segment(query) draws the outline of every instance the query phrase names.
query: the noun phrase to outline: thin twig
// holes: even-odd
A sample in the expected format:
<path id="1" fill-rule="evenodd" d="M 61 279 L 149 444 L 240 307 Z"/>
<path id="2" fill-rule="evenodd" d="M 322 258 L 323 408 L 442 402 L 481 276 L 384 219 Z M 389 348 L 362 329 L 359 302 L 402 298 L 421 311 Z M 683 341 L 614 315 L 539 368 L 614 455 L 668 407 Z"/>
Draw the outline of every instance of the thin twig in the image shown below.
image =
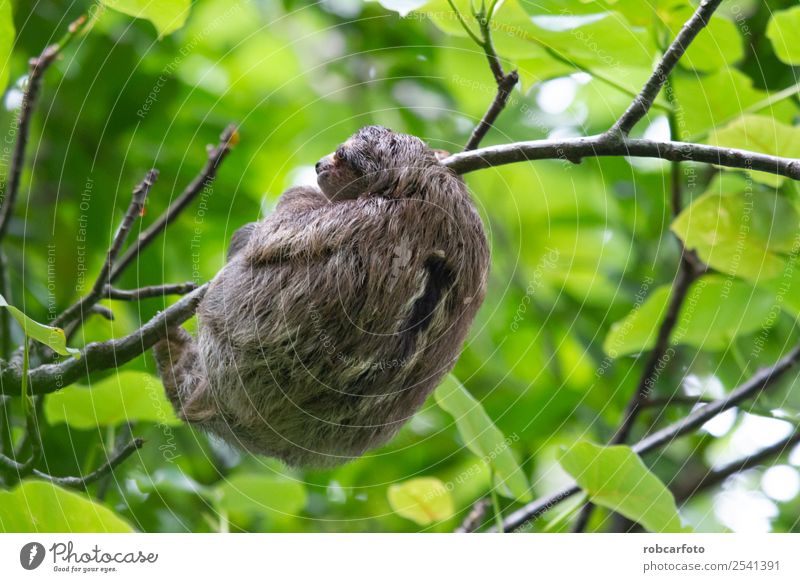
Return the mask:
<path id="1" fill-rule="evenodd" d="M 505 107 L 513 89 L 519 81 L 518 71 L 514 70 L 506 74 L 493 43 L 491 32 L 491 19 L 497 2 L 492 2 L 487 12 L 482 4 L 481 10 L 475 13 L 475 17 L 478 22 L 482 40 L 479 44 L 483 49 L 497 86 L 497 92 L 487 111 L 473 131 L 463 151 L 475 150 Z"/>
<path id="2" fill-rule="evenodd" d="M 488 510 L 492 504 L 490 499 L 484 498 L 475 503 L 462 523 L 455 531 L 455 533 L 471 533 L 476 531 L 481 525 L 485 517 Z"/>
<path id="3" fill-rule="evenodd" d="M 632 128 L 647 114 L 671 72 L 685 53 L 692 41 L 709 22 L 713 14 L 723 0 L 702 0 L 692 17 L 688 20 L 660 60 L 651 76 L 648 80 L 639 94 L 611 129 L 610 133 L 623 136 L 627 136 Z"/>
<path id="4" fill-rule="evenodd" d="M 788 451 L 795 445 L 800 442 L 800 430 L 795 430 L 792 434 L 776 443 L 757 452 L 732 462 L 719 469 L 707 472 L 693 482 L 677 486 L 672 488 L 676 501 L 681 503 L 703 491 L 711 488 L 721 483 L 733 475 L 755 467 Z"/>
<path id="5" fill-rule="evenodd" d="M 637 442 L 632 448 L 638 455 L 644 455 L 671 443 L 677 438 L 699 429 L 705 423 L 721 413 L 757 396 L 772 385 L 800 362 L 800 346 L 797 346 L 771 367 L 762 369 L 734 390 L 727 396 L 700 407 L 689 413 L 681 420 L 655 432 Z M 508 516 L 504 521 L 504 531 L 513 531 L 536 519 L 562 501 L 575 495 L 581 491 L 577 485 L 573 485 L 546 497 L 532 502 Z"/>
<path id="6" fill-rule="evenodd" d="M 58 42 L 45 48 L 39 56 L 29 60 L 29 74 L 23 95 L 18 122 L 17 137 L 11 156 L 10 169 L 5 196 L 0 207 L 0 241 L 4 238 L 10 223 L 18 195 L 30 131 L 31 118 L 38 102 L 44 74 L 67 45 L 81 29 L 86 21 L 86 17 L 82 16 L 69 25 L 67 34 Z"/>
<path id="7" fill-rule="evenodd" d="M 129 457 L 137 450 L 143 446 L 144 440 L 136 437 L 133 441 L 110 457 L 103 465 L 94 471 L 82 477 L 71 476 L 57 477 L 35 469 L 31 473 L 39 478 L 61 486 L 83 489 L 112 471 Z M 17 462 L 7 457 L 0 455 L 0 465 L 15 472 L 19 472 L 23 470 L 23 464 Z"/>
<path id="8" fill-rule="evenodd" d="M 168 295 L 184 295 L 196 289 L 197 285 L 192 282 L 177 284 L 169 284 L 143 287 L 131 290 L 123 290 L 108 286 L 103 290 L 102 296 L 109 299 L 128 301 L 136 301 L 147 298 L 162 297 Z"/>
<path id="9" fill-rule="evenodd" d="M 118 256 L 130 232 L 136 218 L 141 216 L 146 198 L 158 176 L 158 170 L 151 169 L 140 183 L 133 190 L 131 200 L 124 216 L 113 238 L 101 270 L 88 294 L 61 313 L 54 321 L 53 325 L 58 327 L 70 322 L 83 319 L 84 313 L 88 313 L 91 308 L 101 299 L 104 288 L 111 283 L 111 274 Z"/>
<path id="10" fill-rule="evenodd" d="M 181 194 L 157 219 L 151 226 L 147 228 L 127 250 L 115 265 L 106 283 L 110 284 L 117 280 L 120 275 L 159 234 L 163 232 L 196 197 L 200 193 L 211 185 L 215 179 L 219 166 L 238 141 L 238 134 L 236 125 L 228 125 L 220 136 L 220 140 L 217 146 L 208 146 L 208 151 L 207 161 L 200 173 L 185 189 Z"/>
<path id="11" fill-rule="evenodd" d="M 140 438 L 136 438 L 123 448 L 117 451 L 100 467 L 94 471 L 81 477 L 75 477 L 71 476 L 63 477 L 48 476 L 50 481 L 61 486 L 84 489 L 89 485 L 111 472 L 122 463 L 136 451 L 142 447 L 145 441 Z"/>

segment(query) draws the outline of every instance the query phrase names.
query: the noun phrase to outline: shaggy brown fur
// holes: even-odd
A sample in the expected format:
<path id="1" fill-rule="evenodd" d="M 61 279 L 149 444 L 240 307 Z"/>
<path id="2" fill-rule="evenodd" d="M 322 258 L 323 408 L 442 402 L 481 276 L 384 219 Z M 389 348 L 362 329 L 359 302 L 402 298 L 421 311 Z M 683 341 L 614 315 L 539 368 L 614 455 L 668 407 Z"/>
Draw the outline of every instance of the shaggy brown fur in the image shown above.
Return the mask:
<path id="1" fill-rule="evenodd" d="M 228 263 L 212 282 L 198 310 L 199 336 L 195 342 L 183 329 L 176 329 L 154 349 L 165 387 L 180 417 L 248 451 L 275 457 L 295 466 L 331 466 L 343 463 L 390 439 L 419 407 L 453 365 L 484 296 L 490 257 L 483 227 L 463 180 L 437 162 L 436 153 L 417 138 L 378 127 L 365 127 L 317 166 L 319 188 L 292 188 L 283 194 L 274 213 L 261 221 L 241 228 L 232 239 Z"/>

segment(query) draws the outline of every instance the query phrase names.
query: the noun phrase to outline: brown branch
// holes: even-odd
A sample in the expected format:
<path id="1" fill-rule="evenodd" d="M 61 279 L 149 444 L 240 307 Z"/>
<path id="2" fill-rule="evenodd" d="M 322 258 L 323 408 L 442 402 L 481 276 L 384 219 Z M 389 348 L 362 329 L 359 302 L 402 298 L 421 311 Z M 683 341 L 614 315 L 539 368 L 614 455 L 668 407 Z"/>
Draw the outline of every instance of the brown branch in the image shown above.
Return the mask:
<path id="1" fill-rule="evenodd" d="M 673 487 L 672 490 L 677 502 L 681 503 L 703 491 L 718 485 L 733 475 L 755 467 L 765 462 L 781 455 L 800 442 L 800 430 L 796 429 L 791 435 L 780 441 L 753 454 L 734 461 L 719 469 L 707 472 L 692 482 Z"/>
<path id="2" fill-rule="evenodd" d="M 757 396 L 772 385 L 800 362 L 800 346 L 797 346 L 771 367 L 761 369 L 727 396 L 698 408 L 688 414 L 681 420 L 655 432 L 637 442 L 632 448 L 638 455 L 644 455 L 671 443 L 677 438 L 699 429 L 705 423 L 721 413 Z M 504 531 L 513 531 L 536 519 L 560 502 L 573 496 L 582 490 L 576 485 L 572 485 L 552 495 L 532 502 L 508 516 L 504 521 Z"/>
<path id="3" fill-rule="evenodd" d="M 69 25 L 67 34 L 57 43 L 46 47 L 40 55 L 29 60 L 29 74 L 23 96 L 18 123 L 17 137 L 11 157 L 9 178 L 6 187 L 5 196 L 0 207 L 0 241 L 4 238 L 10 223 L 18 195 L 30 131 L 30 124 L 32 116 L 38 102 L 44 74 L 71 40 L 82 28 L 86 21 L 86 17 L 82 16 Z"/>
<path id="4" fill-rule="evenodd" d="M 702 0 L 692 17 L 688 20 L 660 60 L 651 76 L 648 80 L 639 94 L 611 129 L 610 133 L 623 136 L 627 136 L 631 130 L 649 111 L 671 72 L 685 53 L 692 41 L 709 22 L 713 14 L 723 0 Z"/>
<path id="5" fill-rule="evenodd" d="M 121 290 L 107 285 L 103 291 L 102 296 L 113 300 L 136 301 L 148 298 L 163 297 L 167 295 L 184 295 L 196 289 L 197 285 L 192 282 L 177 284 L 169 284 L 143 287 L 131 290 Z"/>

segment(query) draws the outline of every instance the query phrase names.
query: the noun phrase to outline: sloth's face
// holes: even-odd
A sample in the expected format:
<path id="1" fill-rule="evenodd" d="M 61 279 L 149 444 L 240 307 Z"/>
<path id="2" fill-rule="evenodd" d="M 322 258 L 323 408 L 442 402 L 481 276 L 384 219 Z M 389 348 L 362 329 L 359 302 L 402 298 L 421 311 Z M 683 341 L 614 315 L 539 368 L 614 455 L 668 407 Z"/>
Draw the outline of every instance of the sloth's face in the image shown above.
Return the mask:
<path id="1" fill-rule="evenodd" d="M 334 153 L 323 158 L 316 164 L 317 181 L 320 188 L 327 198 L 333 201 L 355 199 L 362 195 L 376 195 L 391 188 L 398 171 L 419 168 L 436 161 L 436 156 L 420 139 L 409 135 L 397 133 L 379 126 L 369 126 L 361 129 L 337 149 Z"/>

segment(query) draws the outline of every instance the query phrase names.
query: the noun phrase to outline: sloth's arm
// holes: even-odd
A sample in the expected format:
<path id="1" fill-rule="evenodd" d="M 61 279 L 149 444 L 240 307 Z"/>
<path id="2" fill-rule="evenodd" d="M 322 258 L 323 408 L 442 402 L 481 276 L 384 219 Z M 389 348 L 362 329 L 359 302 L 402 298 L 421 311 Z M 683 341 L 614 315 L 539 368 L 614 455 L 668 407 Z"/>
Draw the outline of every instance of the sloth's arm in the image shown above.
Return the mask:
<path id="1" fill-rule="evenodd" d="M 269 223 L 280 222 L 283 216 L 293 213 L 310 211 L 328 204 L 328 200 L 317 188 L 309 187 L 294 187 L 286 191 L 279 199 L 274 213 L 269 219 Z M 227 259 L 231 260 L 234 256 L 246 248 L 253 234 L 259 228 L 260 222 L 251 222 L 241 227 L 233 234 L 227 253 Z"/>
<path id="2" fill-rule="evenodd" d="M 256 264 L 290 260 L 294 258 L 309 259 L 328 256 L 347 245 L 356 245 L 367 238 L 381 235 L 386 217 L 380 206 L 387 201 L 365 200 L 349 200 L 332 203 L 327 201 L 318 206 L 310 206 L 301 198 L 297 203 L 290 201 L 284 206 L 279 205 L 274 214 L 255 229 L 250 238 L 246 251 L 246 259 Z"/>

